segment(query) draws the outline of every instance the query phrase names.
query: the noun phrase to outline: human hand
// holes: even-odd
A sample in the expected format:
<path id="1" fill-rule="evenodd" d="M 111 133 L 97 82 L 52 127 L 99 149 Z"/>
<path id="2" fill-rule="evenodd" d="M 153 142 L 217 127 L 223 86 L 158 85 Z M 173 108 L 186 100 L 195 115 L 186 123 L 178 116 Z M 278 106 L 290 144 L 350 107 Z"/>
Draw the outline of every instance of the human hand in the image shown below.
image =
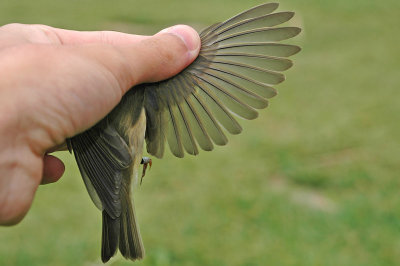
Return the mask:
<path id="1" fill-rule="evenodd" d="M 42 25 L 9 24 L 0 28 L 0 190 L 0 224 L 9 225 L 18 223 L 29 210 L 38 185 L 57 181 L 64 173 L 64 164 L 58 159 L 45 152 L 62 143 L 67 139 L 89 128 L 105 116 L 117 105 L 124 93 L 137 84 L 162 80 L 177 74 L 194 60 L 200 48 L 200 39 L 196 32 L 188 26 L 175 26 L 150 37 L 113 32 L 81 32 L 58 29 Z"/>

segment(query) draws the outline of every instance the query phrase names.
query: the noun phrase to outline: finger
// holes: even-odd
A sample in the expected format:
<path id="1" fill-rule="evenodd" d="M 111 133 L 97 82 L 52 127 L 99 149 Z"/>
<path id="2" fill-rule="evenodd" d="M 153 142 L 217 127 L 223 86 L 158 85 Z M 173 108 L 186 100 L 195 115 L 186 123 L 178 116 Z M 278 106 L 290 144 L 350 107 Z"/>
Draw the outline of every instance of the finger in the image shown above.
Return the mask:
<path id="1" fill-rule="evenodd" d="M 102 43 L 114 45 L 130 45 L 136 42 L 141 41 L 150 37 L 150 36 L 137 35 L 118 32 L 110 31 L 78 31 L 70 30 L 55 28 L 45 25 L 31 25 L 40 29 L 55 43 L 66 44 L 81 44 L 98 43 Z"/>
<path id="2" fill-rule="evenodd" d="M 44 155 L 43 162 L 43 177 L 41 183 L 42 184 L 46 184 L 55 182 L 59 180 L 63 174 L 65 170 L 65 166 L 61 160 L 51 155 Z"/>
<path id="3" fill-rule="evenodd" d="M 36 191 L 39 185 L 41 177 L 42 158 L 32 153 L 27 146 L 22 147 L 24 148 L 14 147 L 12 148 L 16 149 L 6 153 L 6 157 L 3 155 L 1 162 L 3 176 L 0 179 L 0 225 L 14 225 L 20 222 L 26 214 L 30 208 Z"/>
<path id="4" fill-rule="evenodd" d="M 136 35 L 111 31 L 78 31 L 55 28 L 45 25 L 38 25 L 40 24 L 31 25 L 16 23 L 12 23 L 0 27 L 0 49 L 10 46 L 26 43 L 47 44 L 52 44 L 71 45 L 97 43 L 116 45 L 130 45 L 136 42 L 149 38 L 149 36 Z"/>

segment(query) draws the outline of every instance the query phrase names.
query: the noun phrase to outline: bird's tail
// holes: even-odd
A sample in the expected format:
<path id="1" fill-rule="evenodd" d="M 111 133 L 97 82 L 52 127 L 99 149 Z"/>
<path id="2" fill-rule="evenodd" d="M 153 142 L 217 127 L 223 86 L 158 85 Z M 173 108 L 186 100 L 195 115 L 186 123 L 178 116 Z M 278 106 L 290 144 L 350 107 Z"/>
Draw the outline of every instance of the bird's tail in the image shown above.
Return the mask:
<path id="1" fill-rule="evenodd" d="M 102 240 L 101 257 L 104 264 L 106 262 L 115 254 L 118 247 L 119 240 L 120 226 L 120 218 L 113 219 L 113 218 L 109 216 L 105 210 L 103 210 L 102 213 Z"/>
<path id="2" fill-rule="evenodd" d="M 135 214 L 134 205 L 132 201 L 131 203 L 130 197 L 121 197 L 122 210 L 120 217 L 113 219 L 104 211 L 103 212 L 102 248 L 101 254 L 103 263 L 108 261 L 115 253 L 118 246 L 122 255 L 126 258 L 132 260 L 139 260 L 143 258 L 145 254 L 145 252 Z"/>
<path id="3" fill-rule="evenodd" d="M 130 200 L 130 197 L 123 197 L 125 202 L 122 202 L 122 211 L 121 216 L 120 229 L 119 248 L 121 253 L 125 258 L 133 260 L 140 259 L 144 258 L 145 252 L 141 237 L 138 223 L 136 219 L 135 211 L 133 201 Z"/>

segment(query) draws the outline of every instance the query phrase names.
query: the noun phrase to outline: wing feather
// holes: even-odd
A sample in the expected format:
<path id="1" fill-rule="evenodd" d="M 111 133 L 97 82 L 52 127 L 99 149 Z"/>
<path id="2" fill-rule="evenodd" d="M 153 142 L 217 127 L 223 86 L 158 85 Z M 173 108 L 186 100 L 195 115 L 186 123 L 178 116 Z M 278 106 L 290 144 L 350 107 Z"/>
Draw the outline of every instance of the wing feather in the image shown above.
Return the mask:
<path id="1" fill-rule="evenodd" d="M 294 64 L 287 57 L 292 56 L 301 50 L 298 46 L 280 43 L 299 34 L 300 28 L 281 25 L 293 18 L 294 12 L 274 12 L 278 7 L 278 3 L 269 3 L 260 5 L 239 14 L 224 22 L 217 23 L 207 28 L 200 33 L 202 45 L 198 58 L 183 71 L 173 78 L 154 84 L 143 85 L 145 108 L 148 122 L 146 130 L 147 151 L 157 157 L 162 157 L 164 152 L 164 144 L 166 140 L 173 154 L 178 157 L 183 157 L 185 152 L 194 155 L 198 154 L 198 146 L 204 150 L 212 150 L 214 145 L 225 145 L 228 141 L 223 129 L 232 134 L 237 134 L 243 131 L 235 116 L 247 119 L 255 119 L 258 115 L 257 109 L 268 107 L 268 99 L 275 96 L 278 92 L 271 86 L 284 82 L 285 78 L 281 72 L 290 68 Z"/>
<path id="2" fill-rule="evenodd" d="M 203 88 L 207 89 L 207 93 L 211 98 L 214 102 L 218 103 L 220 109 L 229 114 L 228 110 L 223 106 L 222 102 L 233 112 L 242 117 L 250 120 L 255 118 L 259 115 L 255 110 L 246 104 L 241 100 L 228 91 L 223 88 L 225 87 L 220 86 L 207 77 L 200 77 L 204 82 Z M 227 123 L 228 127 L 224 126 L 229 132 L 233 134 L 237 134 L 241 132 L 241 127 L 232 116 Z M 234 128 L 230 129 L 230 124 L 234 124 L 235 126 Z"/>
<path id="3" fill-rule="evenodd" d="M 216 28 L 213 30 L 215 31 L 222 28 L 229 28 L 230 26 L 235 24 L 241 21 L 266 15 L 271 13 L 277 9 L 279 5 L 278 3 L 265 3 L 240 13 L 237 15 L 233 17 L 222 23 Z"/>
<path id="4" fill-rule="evenodd" d="M 181 137 L 181 132 L 179 124 L 176 113 L 177 105 L 171 104 L 168 103 L 166 113 L 169 114 L 169 124 L 167 138 L 169 146 L 171 150 L 174 155 L 181 158 L 184 156 L 184 152 Z"/>
<path id="5" fill-rule="evenodd" d="M 210 111 L 209 116 L 215 116 L 216 120 L 218 120 L 221 125 L 232 134 L 238 134 L 243 130 L 239 124 L 224 105 L 221 100 L 214 92 L 210 87 L 209 84 L 203 83 L 199 84 L 200 89 L 199 93 L 204 101 L 204 106 L 210 107 Z"/>
<path id="6" fill-rule="evenodd" d="M 207 74 L 207 78 L 217 85 L 220 88 L 225 88 L 226 93 L 232 94 L 235 98 L 240 99 L 245 103 L 252 107 L 257 109 L 261 109 L 266 108 L 268 104 L 268 100 L 251 91 L 228 79 L 218 73 L 214 71 L 209 71 L 205 74 Z"/>
<path id="7" fill-rule="evenodd" d="M 93 201 L 98 208 L 107 212 L 109 216 L 114 219 L 120 215 L 121 210 L 120 193 L 122 181 L 122 172 L 129 167 L 132 159 L 127 145 L 114 128 L 109 125 L 100 130 L 96 126 L 72 138 L 71 143 L 77 163 L 89 193 Z"/>
<path id="8" fill-rule="evenodd" d="M 207 129 L 207 131 L 215 144 L 220 145 L 225 145 L 228 141 L 226 136 L 222 130 L 219 124 L 214 117 L 208 106 L 204 100 L 203 101 L 202 96 L 206 95 L 203 90 L 199 89 L 198 88 L 198 92 L 191 98 L 191 102 L 196 109 L 198 114 L 199 114 L 200 118 Z"/>
<path id="9" fill-rule="evenodd" d="M 182 96 L 179 92 L 183 90 L 184 90 L 184 85 L 183 85 L 180 77 L 177 77 L 177 81 L 176 84 L 179 88 L 179 90 L 173 92 L 175 102 L 177 103 L 177 109 L 178 113 L 176 116 L 178 120 L 180 120 L 179 124 L 181 125 L 182 138 L 184 149 L 185 147 L 186 152 L 192 155 L 195 155 L 199 153 L 193 134 L 191 128 L 191 122 L 188 117 L 187 111 L 188 110 L 184 108 L 185 103 L 183 103 L 179 104 L 179 100 Z"/>
<path id="10" fill-rule="evenodd" d="M 286 22 L 290 20 L 294 16 L 294 12 L 280 12 L 271 14 L 263 15 L 259 17 L 255 17 L 243 20 L 236 23 L 228 27 L 225 27 L 221 30 L 216 33 L 221 37 L 227 34 L 239 33 L 243 31 L 250 30 L 260 27 L 272 27 Z"/>

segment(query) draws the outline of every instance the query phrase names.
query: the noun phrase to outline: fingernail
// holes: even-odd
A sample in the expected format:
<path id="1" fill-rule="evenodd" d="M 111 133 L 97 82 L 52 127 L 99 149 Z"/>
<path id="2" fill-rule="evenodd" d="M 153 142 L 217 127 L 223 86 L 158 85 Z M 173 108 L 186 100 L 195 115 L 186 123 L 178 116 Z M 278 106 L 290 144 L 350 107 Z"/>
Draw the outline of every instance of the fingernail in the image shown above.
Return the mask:
<path id="1" fill-rule="evenodd" d="M 160 31 L 160 33 L 169 33 L 174 35 L 178 37 L 183 41 L 187 48 L 191 57 L 196 56 L 198 56 L 197 55 L 199 51 L 201 42 L 200 43 L 200 38 L 197 32 L 192 28 L 188 26 L 184 25 L 177 25 Z"/>

